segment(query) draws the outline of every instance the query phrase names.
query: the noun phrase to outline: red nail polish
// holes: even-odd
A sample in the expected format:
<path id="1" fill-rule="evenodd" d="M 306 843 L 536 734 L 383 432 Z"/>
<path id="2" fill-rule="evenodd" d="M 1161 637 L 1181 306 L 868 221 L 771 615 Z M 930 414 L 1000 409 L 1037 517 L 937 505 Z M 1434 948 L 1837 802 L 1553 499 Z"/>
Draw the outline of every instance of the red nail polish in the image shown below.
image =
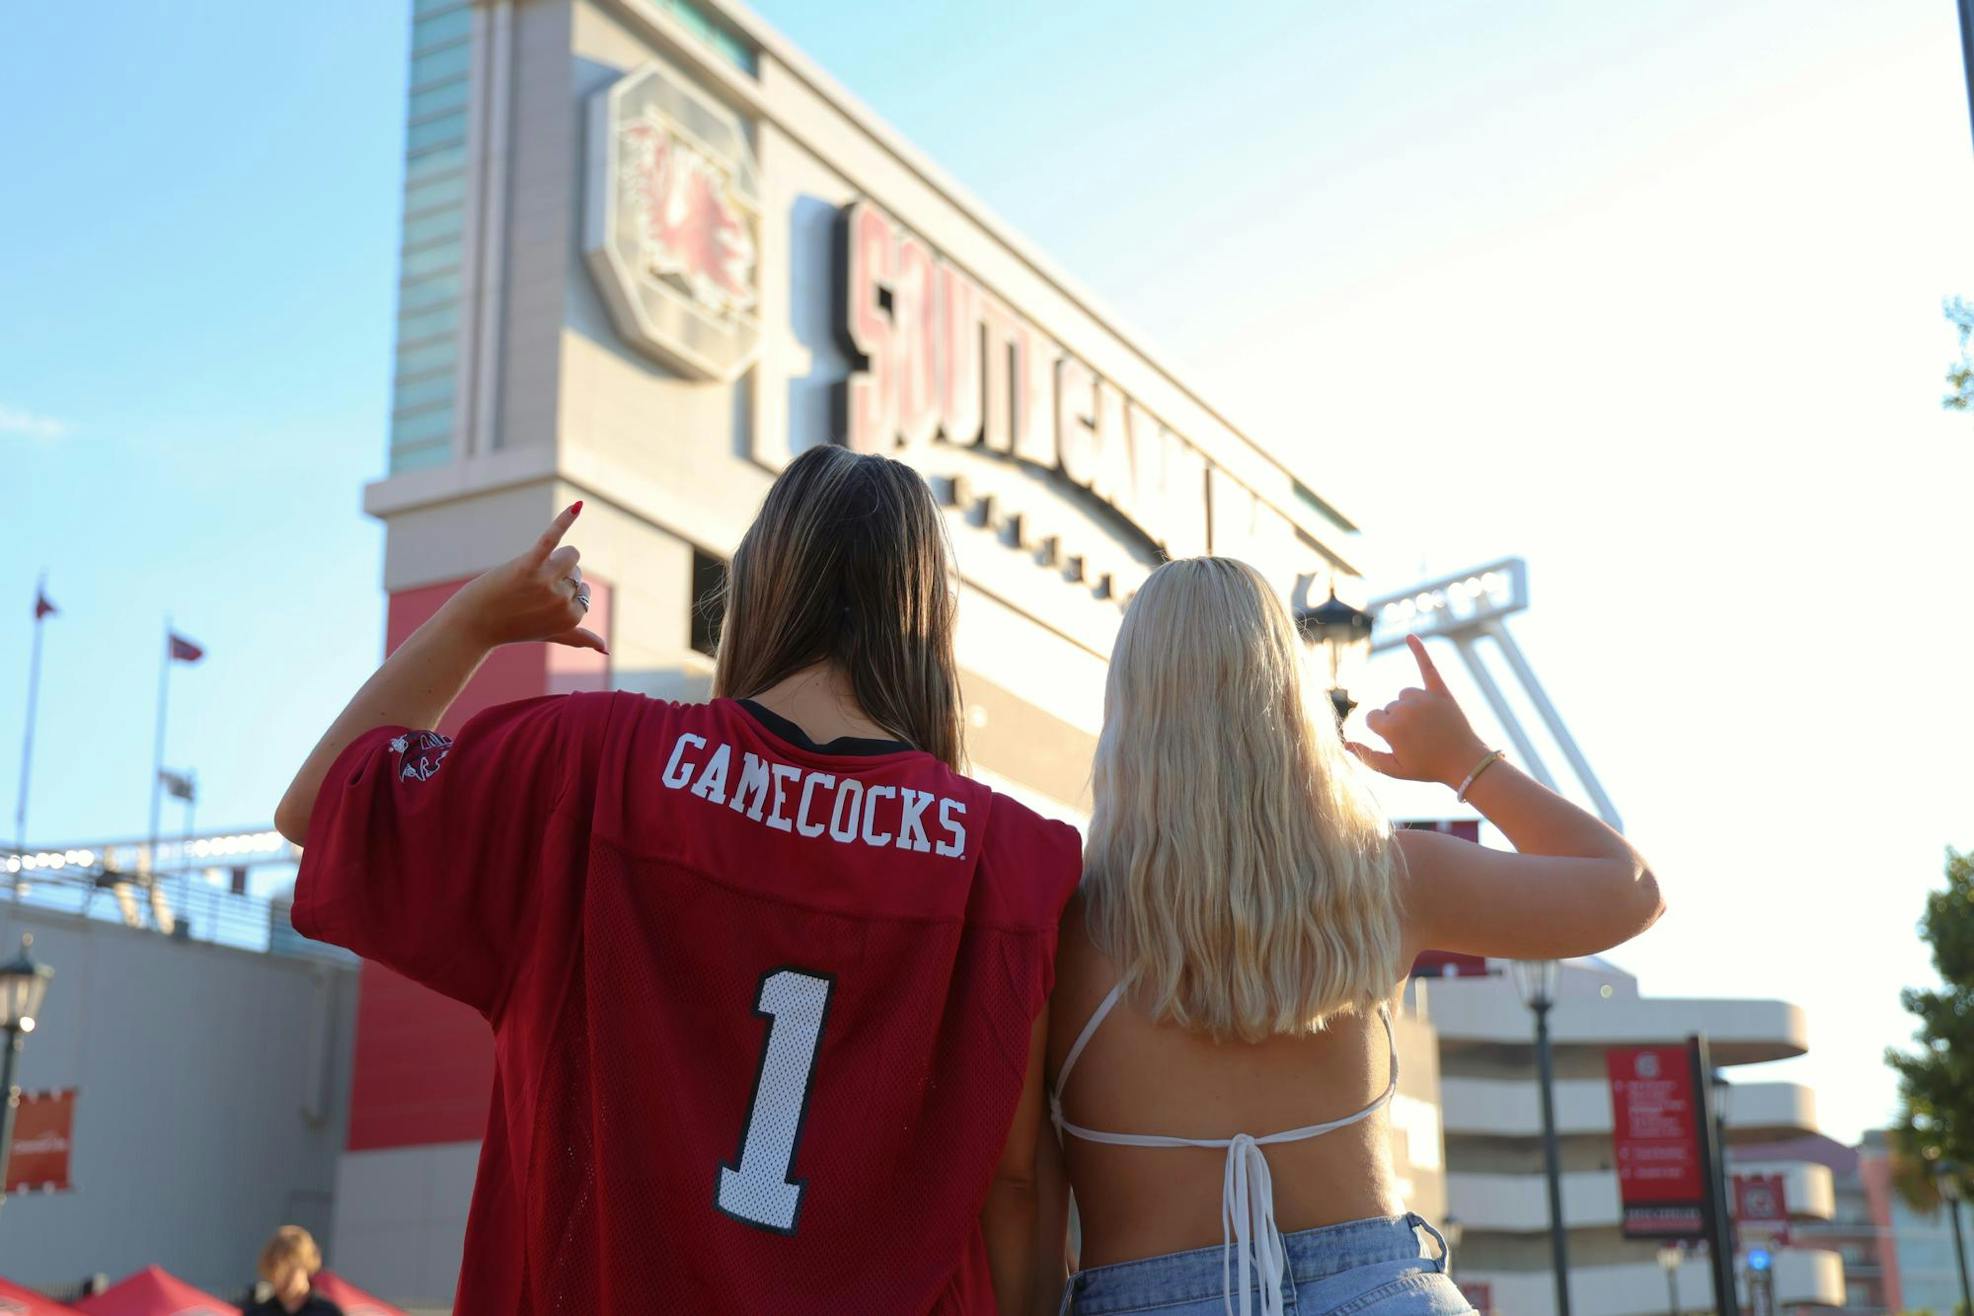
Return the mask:
<path id="1" fill-rule="evenodd" d="M 584 504 L 582 500 L 578 499 L 572 506 L 571 511 L 572 517 L 580 514 Z"/>

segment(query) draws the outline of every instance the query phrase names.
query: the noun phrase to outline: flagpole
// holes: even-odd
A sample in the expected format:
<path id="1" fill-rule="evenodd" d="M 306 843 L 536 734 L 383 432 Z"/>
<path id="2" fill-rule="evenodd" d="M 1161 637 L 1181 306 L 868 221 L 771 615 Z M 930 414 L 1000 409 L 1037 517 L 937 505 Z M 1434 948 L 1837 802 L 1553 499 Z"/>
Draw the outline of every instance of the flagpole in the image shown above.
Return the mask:
<path id="1" fill-rule="evenodd" d="M 23 737 L 22 766 L 16 814 L 16 855 L 25 852 L 26 825 L 32 757 L 32 747 L 38 704 L 38 690 L 42 650 L 44 613 L 41 604 L 45 596 L 45 571 L 37 582 L 36 606 L 31 649 L 27 710 Z M 17 893 L 20 885 L 17 881 L 15 885 Z"/>
<path id="2" fill-rule="evenodd" d="M 182 822 L 181 860 L 189 848 L 190 839 L 194 831 L 194 820 L 196 805 L 196 774 L 187 770 L 187 780 L 190 787 L 189 796 L 183 802 L 185 806 Z M 191 891 L 189 866 L 181 864 L 180 908 L 176 915 L 187 923 L 186 936 L 190 936 L 190 901 Z"/>
<path id="3" fill-rule="evenodd" d="M 150 814 L 148 865 L 149 872 L 154 881 L 159 867 L 160 819 L 162 767 L 165 741 L 169 678 L 172 661 L 171 637 L 173 633 L 171 620 L 168 615 L 161 664 Z"/>

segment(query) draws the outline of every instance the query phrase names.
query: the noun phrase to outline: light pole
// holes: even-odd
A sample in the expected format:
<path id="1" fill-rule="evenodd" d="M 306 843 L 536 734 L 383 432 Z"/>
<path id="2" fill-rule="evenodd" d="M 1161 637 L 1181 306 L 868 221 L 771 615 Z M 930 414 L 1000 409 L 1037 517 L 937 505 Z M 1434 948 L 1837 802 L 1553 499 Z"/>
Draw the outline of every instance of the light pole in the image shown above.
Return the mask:
<path id="1" fill-rule="evenodd" d="M 1967 82 L 1970 116 L 1974 120 L 1974 0 L 1959 0 L 1960 31 L 1962 41 L 1964 66 Z"/>
<path id="2" fill-rule="evenodd" d="M 34 961 L 30 953 L 32 935 L 23 935 L 20 953 L 14 960 L 0 966 L 0 1028 L 8 1035 L 3 1058 L 0 1062 L 0 1093 L 4 1093 L 4 1109 L 0 1113 L 0 1204 L 5 1200 L 12 1143 L 19 1093 L 14 1081 L 16 1062 L 26 1036 L 33 1029 L 54 970 Z"/>
<path id="3" fill-rule="evenodd" d="M 1330 697 L 1340 726 L 1356 705 L 1341 682 L 1348 659 L 1368 655 L 1374 626 L 1372 615 L 1339 600 L 1332 584 L 1326 601 L 1314 607 L 1298 607 L 1294 618 L 1305 641 L 1320 641 L 1326 649 L 1330 676 Z"/>
<path id="4" fill-rule="evenodd" d="M 1717 1197 L 1722 1215 L 1729 1262 L 1732 1270 L 1739 1251 L 1735 1213 L 1737 1209 L 1729 1160 L 1727 1129 L 1733 1086 L 1721 1068 L 1714 1068 L 1710 1074 L 1715 1140 L 1718 1162 Z"/>
<path id="5" fill-rule="evenodd" d="M 1683 1249 L 1676 1243 L 1661 1244 L 1657 1251 L 1657 1260 L 1665 1275 L 1668 1294 L 1668 1316 L 1679 1316 L 1680 1306 L 1678 1291 L 1678 1273 L 1684 1258 Z"/>
<path id="6" fill-rule="evenodd" d="M 1946 1204 L 1952 1228 L 1955 1259 L 1964 1310 L 1974 1314 L 1974 1295 L 1970 1295 L 1970 1283 L 1960 1218 L 1960 1204 L 1964 1194 L 1960 1168 L 1954 1161 L 1941 1160 L 1934 1163 L 1933 1174 L 1939 1195 Z"/>
<path id="7" fill-rule="evenodd" d="M 1567 1232 L 1562 1210 L 1559 1153 L 1554 1107 L 1553 1057 L 1547 1016 L 1554 1003 L 1559 966 L 1556 960 L 1512 961 L 1511 970 L 1521 999 L 1534 1015 L 1551 1237 L 1557 1316 L 1571 1316 L 1568 1280 Z"/>

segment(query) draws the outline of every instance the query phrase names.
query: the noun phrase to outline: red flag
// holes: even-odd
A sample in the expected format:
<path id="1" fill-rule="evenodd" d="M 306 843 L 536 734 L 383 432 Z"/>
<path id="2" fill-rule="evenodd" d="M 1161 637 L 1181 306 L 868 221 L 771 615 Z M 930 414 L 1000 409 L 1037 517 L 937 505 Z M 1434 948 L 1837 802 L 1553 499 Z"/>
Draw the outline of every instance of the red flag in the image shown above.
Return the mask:
<path id="1" fill-rule="evenodd" d="M 169 635 L 170 659 L 190 664 L 199 662 L 205 655 L 203 648 L 194 642 L 179 635 L 173 631 Z"/>
<path id="2" fill-rule="evenodd" d="M 57 608 L 47 597 L 41 587 L 38 586 L 34 615 L 35 620 L 39 621 L 45 617 L 58 614 Z"/>

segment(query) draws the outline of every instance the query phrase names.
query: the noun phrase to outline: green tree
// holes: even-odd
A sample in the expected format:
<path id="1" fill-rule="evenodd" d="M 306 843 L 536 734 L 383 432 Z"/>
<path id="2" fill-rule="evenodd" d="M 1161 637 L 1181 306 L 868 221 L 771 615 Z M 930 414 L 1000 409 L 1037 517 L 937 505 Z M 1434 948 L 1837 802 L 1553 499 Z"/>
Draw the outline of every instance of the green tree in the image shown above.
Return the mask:
<path id="1" fill-rule="evenodd" d="M 1927 1165 L 1942 1158 L 1963 1167 L 1963 1179 L 1974 1184 L 1974 855 L 1947 848 L 1944 889 L 1929 894 L 1919 930 L 1929 944 L 1941 985 L 1938 989 L 1907 988 L 1901 995 L 1905 1009 L 1917 1018 L 1916 1050 L 1887 1049 L 1886 1061 L 1900 1076 L 1899 1124 L 1892 1132 L 1895 1183 L 1913 1205 L 1929 1209 L 1938 1203 Z"/>
<path id="2" fill-rule="evenodd" d="M 1942 405 L 1947 409 L 1963 411 L 1974 410 L 1974 342 L 1974 306 L 1962 298 L 1957 297 L 1946 300 L 1943 311 L 1958 332 L 1960 359 L 1949 367 L 1946 377 L 1950 390 L 1943 398 Z"/>

